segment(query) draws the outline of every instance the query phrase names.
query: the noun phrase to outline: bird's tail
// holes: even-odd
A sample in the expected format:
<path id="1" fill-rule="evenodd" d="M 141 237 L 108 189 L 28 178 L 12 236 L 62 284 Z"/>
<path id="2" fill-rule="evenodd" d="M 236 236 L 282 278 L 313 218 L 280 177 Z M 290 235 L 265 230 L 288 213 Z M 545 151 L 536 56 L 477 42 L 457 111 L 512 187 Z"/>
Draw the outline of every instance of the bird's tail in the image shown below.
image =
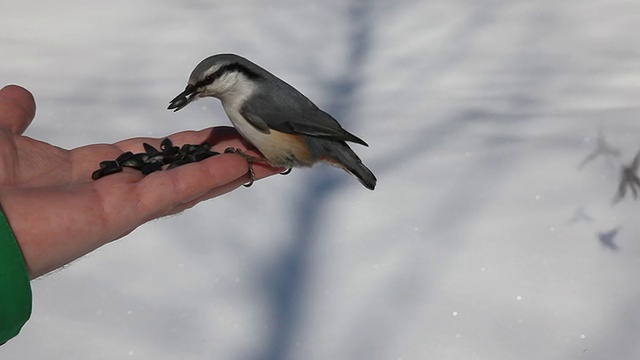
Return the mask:
<path id="1" fill-rule="evenodd" d="M 353 175 L 369 190 L 374 190 L 377 180 L 375 176 L 362 162 L 352 149 L 345 142 L 332 142 L 332 146 L 328 149 L 330 154 L 328 162 L 343 169 Z"/>

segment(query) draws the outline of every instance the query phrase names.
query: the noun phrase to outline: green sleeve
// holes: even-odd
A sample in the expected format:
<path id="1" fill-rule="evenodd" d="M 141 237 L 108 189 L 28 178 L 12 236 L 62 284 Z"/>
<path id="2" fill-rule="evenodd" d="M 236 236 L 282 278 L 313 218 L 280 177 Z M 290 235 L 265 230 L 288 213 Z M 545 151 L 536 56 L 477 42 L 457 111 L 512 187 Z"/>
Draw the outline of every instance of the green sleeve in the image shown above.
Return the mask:
<path id="1" fill-rule="evenodd" d="M 27 321 L 31 315 L 32 303 L 32 297 L 30 281 L 22 254 L 14 235 L 2 211 L 0 209 L 0 345 L 17 335 L 22 327 Z"/>

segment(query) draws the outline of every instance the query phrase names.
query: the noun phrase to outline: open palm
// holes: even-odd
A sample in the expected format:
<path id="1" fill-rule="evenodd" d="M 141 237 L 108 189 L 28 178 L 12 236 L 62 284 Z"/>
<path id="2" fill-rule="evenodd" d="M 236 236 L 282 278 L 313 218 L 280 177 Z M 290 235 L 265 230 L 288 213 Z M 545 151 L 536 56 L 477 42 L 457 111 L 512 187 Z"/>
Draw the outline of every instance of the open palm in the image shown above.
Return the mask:
<path id="1" fill-rule="evenodd" d="M 248 166 L 244 157 L 233 154 L 224 154 L 168 171 L 161 171 L 145 176 L 131 168 L 95 181 L 90 178 L 100 161 L 114 158 L 127 151 L 142 152 L 144 141 L 158 148 L 162 139 L 146 138 L 135 138 L 112 144 L 98 144 L 67 150 L 22 135 L 35 115 L 35 103 L 29 91 L 17 86 L 8 86 L 0 90 L 0 204 L 15 234 L 25 259 L 30 276 L 34 278 L 57 268 L 105 244 L 126 235 L 140 225 L 150 220 L 185 210 L 204 200 L 226 193 L 238 187 L 248 180 Z M 232 127 L 220 127 L 205 130 L 182 132 L 168 136 L 174 144 L 210 142 L 220 151 L 228 147 L 246 149 L 246 145 Z M 256 179 L 272 175 L 282 170 L 255 163 Z"/>

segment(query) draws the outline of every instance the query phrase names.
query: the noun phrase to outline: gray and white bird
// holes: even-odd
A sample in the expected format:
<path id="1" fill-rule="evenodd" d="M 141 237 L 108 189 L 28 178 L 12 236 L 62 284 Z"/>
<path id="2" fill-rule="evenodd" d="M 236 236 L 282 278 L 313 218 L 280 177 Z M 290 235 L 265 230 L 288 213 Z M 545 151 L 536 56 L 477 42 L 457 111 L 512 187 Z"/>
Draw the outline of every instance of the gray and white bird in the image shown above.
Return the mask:
<path id="1" fill-rule="evenodd" d="M 290 168 L 295 167 L 309 167 L 318 162 L 324 162 L 343 169 L 356 177 L 367 189 L 374 190 L 377 181 L 374 175 L 346 143 L 352 142 L 368 146 L 363 140 L 347 131 L 330 115 L 320 109 L 305 96 L 293 87 L 261 67 L 242 57 L 234 54 L 218 54 L 205 59 L 196 66 L 190 75 L 186 89 L 171 101 L 168 109 L 178 111 L 196 99 L 204 97 L 215 97 L 219 99 L 227 115 L 239 133 L 262 153 L 268 162 L 274 166 Z"/>

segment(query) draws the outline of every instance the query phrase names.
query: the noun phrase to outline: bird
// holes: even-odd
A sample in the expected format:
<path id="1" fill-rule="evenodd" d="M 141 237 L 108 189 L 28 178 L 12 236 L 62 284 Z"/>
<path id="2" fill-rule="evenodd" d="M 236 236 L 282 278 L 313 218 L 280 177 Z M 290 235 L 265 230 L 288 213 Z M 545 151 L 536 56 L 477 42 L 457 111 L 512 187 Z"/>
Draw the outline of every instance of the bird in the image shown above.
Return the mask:
<path id="1" fill-rule="evenodd" d="M 617 192 L 612 201 L 612 206 L 616 204 L 624 198 L 628 187 L 630 188 L 633 194 L 634 199 L 637 199 L 638 195 L 638 189 L 640 189 L 640 178 L 637 174 L 640 163 L 640 152 L 638 152 L 632 161 L 630 165 L 622 167 L 621 178 L 619 183 Z"/>
<path id="2" fill-rule="evenodd" d="M 355 176 L 363 186 L 372 191 L 378 182 L 373 172 L 366 167 L 347 142 L 368 146 L 365 141 L 344 129 L 337 120 L 317 106 L 308 98 L 295 88 L 263 68 L 240 55 L 226 53 L 213 55 L 201 61 L 190 74 L 186 88 L 169 103 L 168 110 L 178 111 L 197 99 L 207 97 L 218 98 L 226 114 L 238 132 L 261 153 L 270 165 L 286 168 L 288 172 L 292 167 L 310 167 L 320 162 L 340 168 Z M 251 178 L 249 185 L 253 182 L 253 171 L 251 164 L 255 159 L 236 149 L 226 149 L 244 156 L 248 159 Z"/>
<path id="3" fill-rule="evenodd" d="M 597 235 L 600 242 L 605 248 L 609 249 L 614 251 L 619 249 L 619 246 L 614 242 L 621 229 L 622 228 L 618 227 L 606 232 L 598 232 Z"/>
<path id="4" fill-rule="evenodd" d="M 619 158 L 621 154 L 620 150 L 613 146 L 609 144 L 605 137 L 604 132 L 603 126 L 601 123 L 598 131 L 598 135 L 596 139 L 596 147 L 578 166 L 579 171 L 587 164 L 595 159 L 600 156 L 604 157 L 608 159 Z"/>

